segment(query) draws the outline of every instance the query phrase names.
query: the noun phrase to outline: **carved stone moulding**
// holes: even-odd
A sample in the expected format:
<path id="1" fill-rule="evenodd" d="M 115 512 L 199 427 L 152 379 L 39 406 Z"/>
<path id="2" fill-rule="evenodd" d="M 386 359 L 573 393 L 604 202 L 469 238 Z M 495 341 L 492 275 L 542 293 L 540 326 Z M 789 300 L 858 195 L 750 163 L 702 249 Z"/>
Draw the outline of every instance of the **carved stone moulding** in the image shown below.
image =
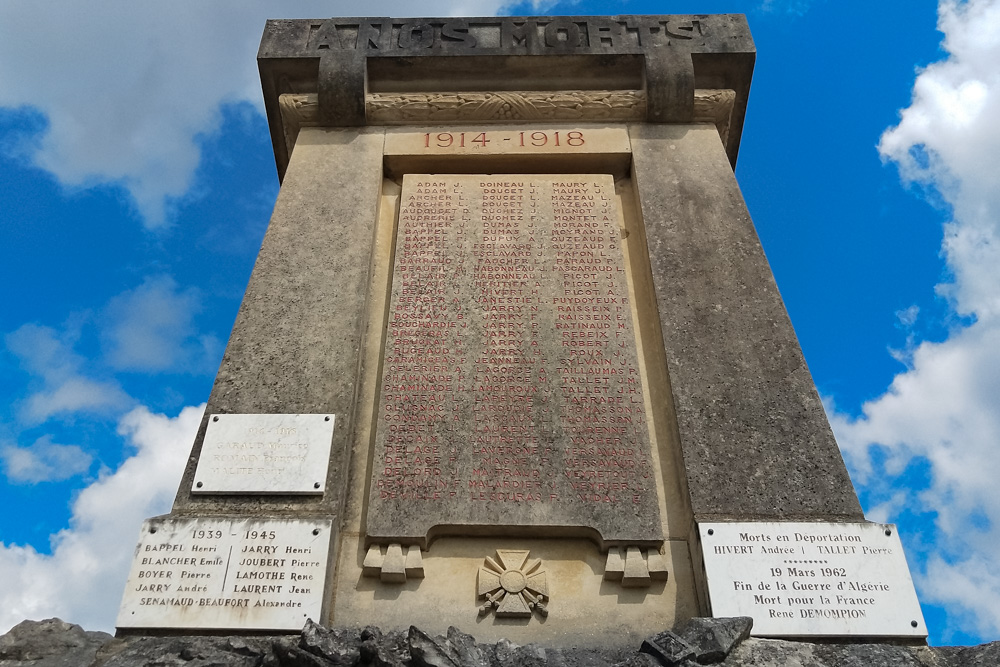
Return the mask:
<path id="1" fill-rule="evenodd" d="M 644 549 L 632 546 L 625 548 L 613 547 L 609 549 L 606 564 L 604 577 L 605 581 L 619 582 L 624 588 L 643 588 L 651 586 L 653 581 L 666 581 L 668 577 L 666 558 L 655 549 Z"/>
<path id="2" fill-rule="evenodd" d="M 409 579 L 424 578 L 424 572 L 422 554 L 419 546 L 411 545 L 404 548 L 400 543 L 390 543 L 384 550 L 378 545 L 373 545 L 369 547 L 363 562 L 362 576 L 379 578 L 382 583 L 391 583 L 395 584 L 404 583 Z"/>
<path id="3" fill-rule="evenodd" d="M 638 121 L 646 117 L 646 97 L 644 91 L 634 90 L 615 91 L 558 91 L 421 93 L 381 94 L 366 95 L 366 115 L 369 123 L 390 125 L 439 122 L 462 123 L 512 122 L 528 120 Z"/>
<path id="4" fill-rule="evenodd" d="M 367 94 L 366 99 L 367 122 L 372 125 L 448 124 L 481 124 L 529 121 L 556 122 L 617 122 L 640 121 L 646 117 L 646 93 L 641 90 L 614 90 L 610 91 L 530 91 Z M 290 155 L 301 127 L 322 125 L 317 94 L 281 94 L 279 102 L 286 146 Z M 730 89 L 699 89 L 695 91 L 693 123 L 714 123 L 724 144 L 728 139 L 736 92 Z"/>

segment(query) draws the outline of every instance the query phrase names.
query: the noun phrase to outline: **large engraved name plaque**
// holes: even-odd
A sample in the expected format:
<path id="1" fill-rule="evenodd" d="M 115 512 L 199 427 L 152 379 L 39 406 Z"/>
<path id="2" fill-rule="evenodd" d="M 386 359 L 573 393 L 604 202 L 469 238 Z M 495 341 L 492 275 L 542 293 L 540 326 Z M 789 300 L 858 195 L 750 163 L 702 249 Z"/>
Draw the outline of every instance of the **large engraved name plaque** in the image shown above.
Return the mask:
<path id="1" fill-rule="evenodd" d="M 175 628 L 265 630 L 300 630 L 307 618 L 320 619 L 332 523 L 328 520 L 175 519 L 151 519 L 144 522 L 116 624 L 118 628 Z"/>
<path id="2" fill-rule="evenodd" d="M 504 175 L 407 175 L 403 181 L 381 383 L 367 529 L 369 539 L 426 544 L 427 537 L 452 532 L 519 535 L 584 535 L 608 545 L 659 543 L 662 533 L 622 242 L 622 226 L 612 176 L 588 174 Z"/>

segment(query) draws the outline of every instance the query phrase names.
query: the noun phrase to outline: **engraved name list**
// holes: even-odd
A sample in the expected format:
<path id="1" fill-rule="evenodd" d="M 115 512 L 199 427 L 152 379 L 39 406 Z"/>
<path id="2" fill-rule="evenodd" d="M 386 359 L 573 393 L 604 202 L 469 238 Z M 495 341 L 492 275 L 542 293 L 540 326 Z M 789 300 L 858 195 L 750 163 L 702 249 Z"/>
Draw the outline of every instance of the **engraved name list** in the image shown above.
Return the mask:
<path id="1" fill-rule="evenodd" d="M 368 528 L 370 538 L 393 538 L 422 543 L 431 532 L 454 526 L 486 526 L 497 532 L 516 533 L 545 528 L 596 530 L 605 543 L 653 542 L 661 538 L 642 382 L 639 370 L 613 178 L 605 175 L 516 175 L 408 175 L 404 177 L 380 396 Z"/>

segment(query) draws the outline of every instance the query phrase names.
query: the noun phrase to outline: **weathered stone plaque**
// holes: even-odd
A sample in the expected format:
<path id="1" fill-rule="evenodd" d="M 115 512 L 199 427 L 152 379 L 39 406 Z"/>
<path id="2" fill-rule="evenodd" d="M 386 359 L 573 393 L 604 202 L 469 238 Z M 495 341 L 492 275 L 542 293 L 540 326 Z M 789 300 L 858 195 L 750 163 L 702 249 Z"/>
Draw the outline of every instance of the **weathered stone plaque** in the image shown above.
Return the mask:
<path id="1" fill-rule="evenodd" d="M 192 493 L 235 494 L 323 494 L 335 421 L 335 415 L 311 414 L 223 414 L 211 415 L 191 489 Z"/>
<path id="2" fill-rule="evenodd" d="M 715 617 L 750 616 L 754 619 L 752 635 L 761 636 L 888 636 L 926 637 L 927 632 L 899 538 L 893 525 L 865 523 L 704 523 L 699 525 L 712 612 Z"/>
<path id="3" fill-rule="evenodd" d="M 204 519 L 167 519 L 149 519 L 144 523 L 116 623 L 118 628 L 177 628 L 267 630 L 300 630 L 307 618 L 320 619 L 331 532 L 331 521 L 299 520 Z"/>
<path id="4" fill-rule="evenodd" d="M 604 544 L 644 544 L 663 540 L 621 237 L 622 227 L 611 176 L 590 174 L 526 175 L 408 175 L 403 181 L 381 386 L 367 526 L 368 538 L 423 543 L 430 534 L 480 529 L 489 534 L 595 535 Z M 579 132 L 569 131 L 559 139 L 574 144 L 583 140 Z"/>
<path id="5" fill-rule="evenodd" d="M 457 129 L 429 128 L 425 132 L 414 131 L 409 128 L 387 130 L 384 149 L 385 155 L 438 155 L 457 156 L 480 155 L 506 155 L 535 156 L 552 153 L 581 155 L 590 153 L 613 154 L 629 153 L 630 145 L 627 130 L 623 127 L 590 127 L 584 130 L 567 126 L 548 126 L 543 130 L 536 126 L 468 126 Z"/>

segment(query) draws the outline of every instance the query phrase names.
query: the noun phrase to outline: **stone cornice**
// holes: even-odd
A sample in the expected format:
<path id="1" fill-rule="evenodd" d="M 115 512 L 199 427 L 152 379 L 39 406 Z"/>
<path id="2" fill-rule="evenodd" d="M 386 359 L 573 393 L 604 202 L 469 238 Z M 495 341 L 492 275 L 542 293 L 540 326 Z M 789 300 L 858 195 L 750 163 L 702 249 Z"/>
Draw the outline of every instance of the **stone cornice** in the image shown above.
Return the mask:
<path id="1" fill-rule="evenodd" d="M 258 54 L 263 94 L 279 175 L 283 175 L 288 161 L 288 133 L 298 106 L 316 124 L 327 127 L 422 123 L 503 122 L 634 122 L 680 124 L 711 121 L 719 127 L 730 162 L 736 164 L 756 52 L 744 15 L 717 15 L 396 18 L 376 17 L 268 20 Z"/>

